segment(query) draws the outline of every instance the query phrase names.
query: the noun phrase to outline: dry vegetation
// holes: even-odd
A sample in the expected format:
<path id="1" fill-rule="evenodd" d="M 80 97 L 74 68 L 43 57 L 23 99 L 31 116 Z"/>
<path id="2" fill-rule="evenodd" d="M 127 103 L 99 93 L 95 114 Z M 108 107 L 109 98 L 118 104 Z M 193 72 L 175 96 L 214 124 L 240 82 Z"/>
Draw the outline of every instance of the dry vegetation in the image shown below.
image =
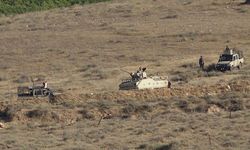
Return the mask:
<path id="1" fill-rule="evenodd" d="M 148 149 L 165 150 L 188 149 L 250 149 L 250 69 L 249 60 L 250 13 L 248 5 L 238 5 L 244 1 L 210 0 L 119 0 L 110 2 L 56 9 L 47 11 L 30 13 L 0 18 L 0 118 L 6 127 L 0 130 L 0 149 L 125 149 Z M 163 89 L 136 91 L 117 91 L 119 82 L 128 76 L 120 68 L 130 71 L 135 70 L 139 65 L 148 67 L 148 74 L 168 75 L 172 82 L 173 89 Z M 244 50 L 246 62 L 242 69 L 224 73 L 218 72 L 213 69 L 219 55 L 226 45 Z M 16 88 L 20 85 L 29 85 L 31 77 L 38 82 L 45 80 L 49 81 L 49 86 L 62 94 L 57 96 L 53 99 L 42 98 L 21 100 L 16 98 Z M 197 60 L 201 54 L 205 58 L 206 68 L 204 72 L 198 68 Z"/>

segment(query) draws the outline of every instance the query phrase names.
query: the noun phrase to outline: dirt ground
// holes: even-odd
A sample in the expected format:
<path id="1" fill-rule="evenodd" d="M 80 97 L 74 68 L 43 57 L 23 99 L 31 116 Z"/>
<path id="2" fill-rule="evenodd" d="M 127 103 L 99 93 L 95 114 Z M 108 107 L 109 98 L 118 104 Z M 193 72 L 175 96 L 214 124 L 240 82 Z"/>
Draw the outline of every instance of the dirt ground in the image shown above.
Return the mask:
<path id="1" fill-rule="evenodd" d="M 214 0 L 114 0 L 109 2 L 37 12 L 5 17 L 0 17 L 0 120 L 7 127 L 0 130 L 0 149 L 163 149 L 250 149 L 250 89 L 249 85 L 250 77 L 249 52 L 250 44 L 250 5 L 238 5 L 243 1 Z M 118 91 L 118 84 L 129 75 L 120 69 L 131 72 L 136 70 L 139 66 L 145 66 L 149 75 L 156 74 L 169 77 L 173 84 L 173 89 L 164 89 L 137 91 Z M 226 45 L 243 50 L 246 62 L 241 69 L 223 73 L 214 71 L 208 72 L 201 72 L 198 67 L 198 58 L 202 55 L 205 60 L 205 67 L 215 63 Z M 51 88 L 60 94 L 54 100 L 42 99 L 17 100 L 16 91 L 18 86 L 31 85 L 31 78 L 35 79 L 38 84 L 46 80 Z"/>

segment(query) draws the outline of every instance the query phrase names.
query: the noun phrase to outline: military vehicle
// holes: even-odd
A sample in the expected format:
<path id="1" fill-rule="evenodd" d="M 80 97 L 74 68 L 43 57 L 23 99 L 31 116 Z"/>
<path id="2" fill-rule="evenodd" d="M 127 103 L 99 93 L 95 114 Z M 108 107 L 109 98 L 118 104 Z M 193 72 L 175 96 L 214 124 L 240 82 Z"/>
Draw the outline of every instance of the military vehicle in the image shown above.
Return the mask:
<path id="1" fill-rule="evenodd" d="M 242 65 L 244 62 L 243 52 L 242 51 L 238 51 L 234 49 L 229 49 L 228 46 L 220 56 L 218 63 L 216 65 L 216 69 L 220 71 L 224 71 L 231 70 L 235 68 L 236 68 L 240 69 Z"/>
<path id="2" fill-rule="evenodd" d="M 53 97 L 54 96 L 52 90 L 47 87 L 47 83 L 46 82 L 41 85 L 35 85 L 33 80 L 32 79 L 33 85 L 31 86 L 19 86 L 17 89 L 17 94 L 19 98 L 24 97 L 45 97 L 49 96 L 49 98 Z"/>
<path id="3" fill-rule="evenodd" d="M 130 74 L 131 78 L 129 79 L 123 80 L 121 84 L 119 84 L 119 90 L 131 90 L 135 89 L 139 90 L 144 89 L 150 89 L 161 88 L 168 87 L 170 86 L 170 82 L 168 81 L 167 77 L 163 77 L 157 76 L 148 77 L 144 76 L 145 77 L 139 77 L 136 73 L 132 73 L 126 72 Z M 145 69 L 144 70 L 145 72 Z"/>
<path id="4" fill-rule="evenodd" d="M 53 92 L 48 88 L 44 88 L 43 86 L 20 86 L 19 88 L 18 86 L 17 93 L 18 93 L 18 97 L 40 97 L 53 96 Z"/>

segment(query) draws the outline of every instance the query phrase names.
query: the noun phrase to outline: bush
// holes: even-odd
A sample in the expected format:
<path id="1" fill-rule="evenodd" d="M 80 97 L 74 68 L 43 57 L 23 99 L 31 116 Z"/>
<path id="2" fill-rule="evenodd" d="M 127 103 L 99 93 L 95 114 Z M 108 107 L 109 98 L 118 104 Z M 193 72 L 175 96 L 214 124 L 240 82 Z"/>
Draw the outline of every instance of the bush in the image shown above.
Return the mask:
<path id="1" fill-rule="evenodd" d="M 34 110 L 27 112 L 27 114 L 26 115 L 30 118 L 41 118 L 47 116 L 49 112 L 47 111 L 49 110 L 42 110 L 36 109 L 38 110 Z"/>
<path id="2" fill-rule="evenodd" d="M 4 15 L 13 14 L 17 14 L 26 12 L 43 10 L 60 7 L 65 7 L 77 4 L 83 5 L 84 4 L 94 3 L 106 1 L 110 1 L 108 0 L 1 0 L 0 3 L 0 14 L 6 14 Z"/>
<path id="3" fill-rule="evenodd" d="M 206 72 L 216 71 L 216 64 L 213 63 L 213 64 L 208 65 L 205 69 Z"/>
<path id="4" fill-rule="evenodd" d="M 80 110 L 77 112 L 81 114 L 83 119 L 93 119 L 96 117 L 88 111 L 86 110 Z"/>
<path id="5" fill-rule="evenodd" d="M 20 109 L 18 106 L 8 106 L 2 111 L 0 111 L 0 120 L 5 120 L 3 121 L 9 122 L 13 120 L 17 112 L 20 111 L 21 107 Z"/>
<path id="6" fill-rule="evenodd" d="M 123 118 L 127 118 L 132 116 L 133 115 L 145 116 L 146 113 L 149 113 L 153 111 L 153 110 L 152 106 L 150 106 L 146 104 L 133 103 L 129 103 L 129 104 L 121 109 L 121 113 L 123 117 Z"/>

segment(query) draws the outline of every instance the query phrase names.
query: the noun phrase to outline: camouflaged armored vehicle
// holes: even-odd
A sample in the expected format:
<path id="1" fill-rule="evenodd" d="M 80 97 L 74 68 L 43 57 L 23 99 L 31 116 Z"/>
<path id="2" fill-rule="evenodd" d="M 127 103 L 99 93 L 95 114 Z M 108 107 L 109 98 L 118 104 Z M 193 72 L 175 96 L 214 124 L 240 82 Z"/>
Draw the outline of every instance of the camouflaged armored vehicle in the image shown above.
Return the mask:
<path id="1" fill-rule="evenodd" d="M 119 90 L 128 90 L 139 89 L 137 90 L 146 89 L 150 89 L 161 88 L 168 87 L 170 86 L 170 82 L 168 81 L 167 77 L 163 77 L 157 76 L 147 77 L 145 72 L 146 68 L 143 68 L 143 72 L 138 74 L 138 70 L 137 73 L 130 73 L 131 78 L 126 80 L 123 80 L 121 84 L 119 86 Z"/>

